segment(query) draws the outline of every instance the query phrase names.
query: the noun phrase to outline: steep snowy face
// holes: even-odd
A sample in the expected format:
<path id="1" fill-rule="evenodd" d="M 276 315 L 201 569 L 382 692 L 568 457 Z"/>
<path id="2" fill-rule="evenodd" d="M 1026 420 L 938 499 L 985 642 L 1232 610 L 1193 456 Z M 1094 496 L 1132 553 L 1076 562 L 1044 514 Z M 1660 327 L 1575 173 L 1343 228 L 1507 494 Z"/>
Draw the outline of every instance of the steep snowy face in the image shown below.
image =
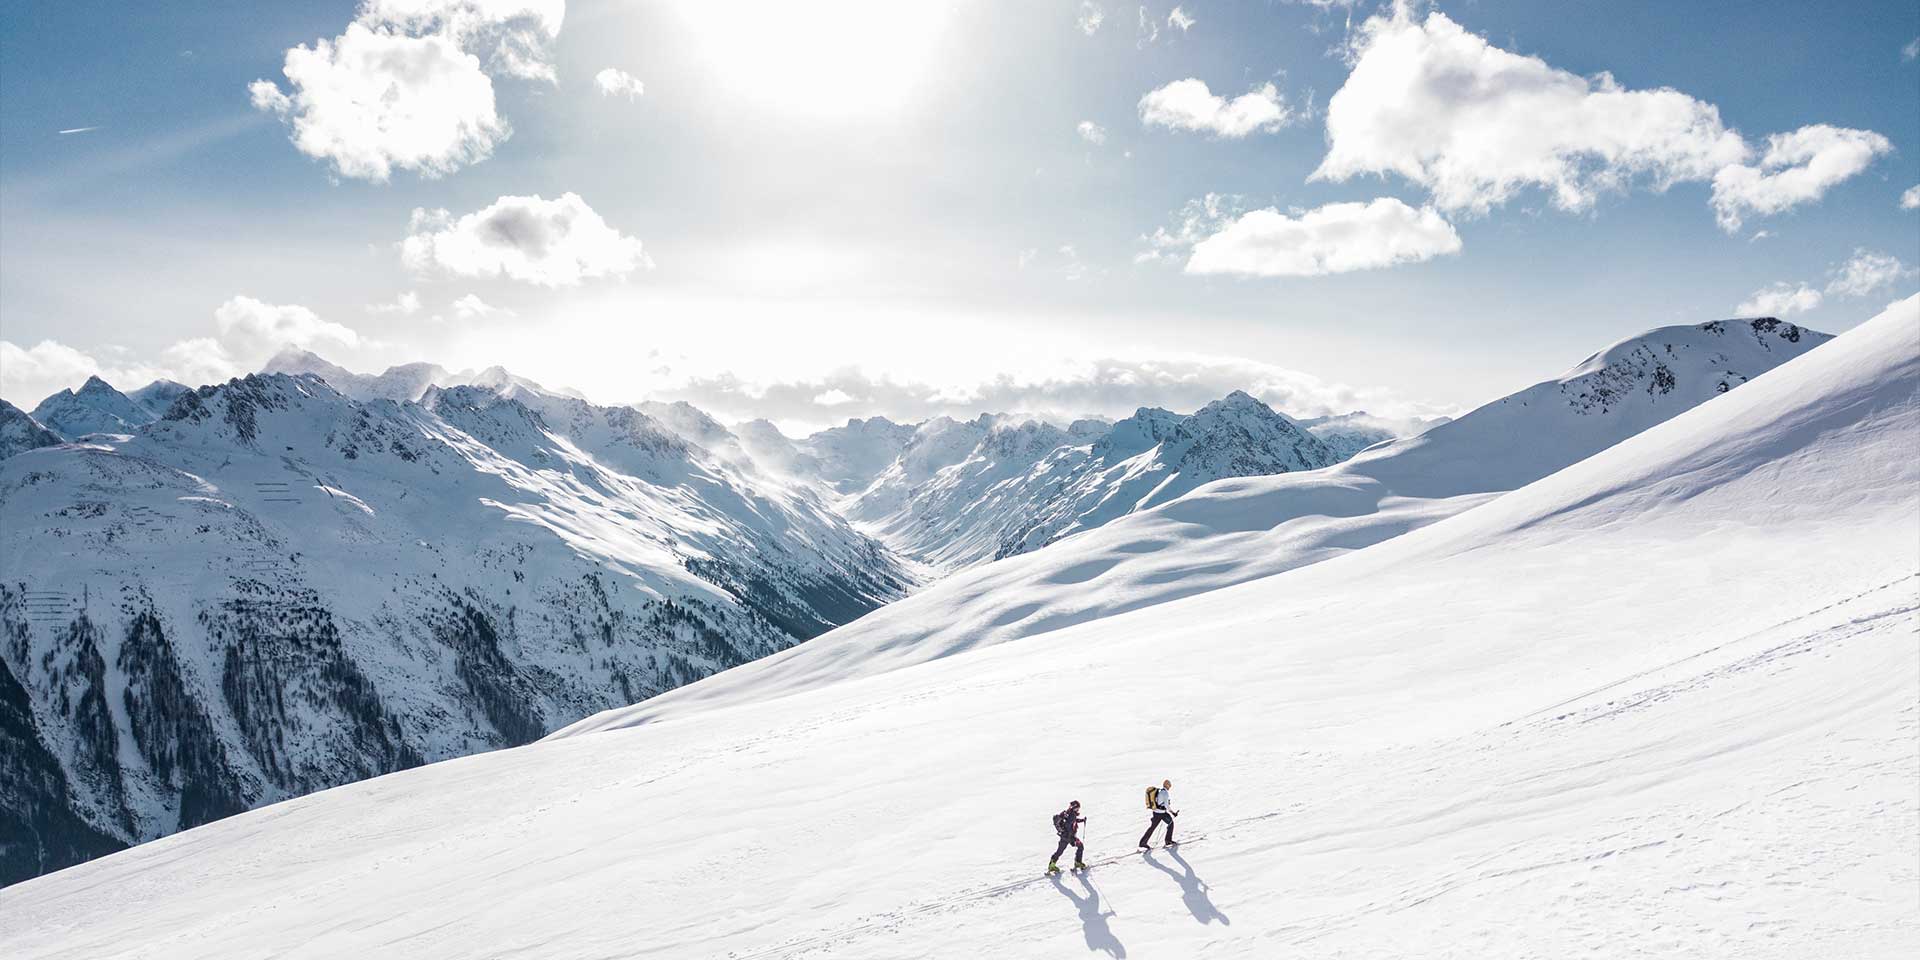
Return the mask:
<path id="1" fill-rule="evenodd" d="M 149 419 L 158 419 L 166 413 L 175 399 L 185 393 L 190 392 L 192 388 L 169 379 L 160 379 L 129 393 L 128 397 L 136 403 L 149 415 Z"/>
<path id="2" fill-rule="evenodd" d="M 903 452 L 916 434 L 916 426 L 899 424 L 877 416 L 865 420 L 851 419 L 843 426 L 820 431 L 798 443 L 799 450 L 819 461 L 820 479 L 842 495 L 856 493 L 865 488 Z"/>
<path id="3" fill-rule="evenodd" d="M 1135 956 L 1556 957 L 1598 952 L 1664 957 L 1896 957 L 1911 952 L 1920 806 L 1916 801 L 1915 523 L 1920 523 L 1919 301 L 1568 468 L 1444 521 L 1330 561 L 1004 646 L 874 676 L 860 650 L 824 657 L 814 640 L 774 659 L 813 657 L 836 676 L 812 690 L 772 687 L 750 666 L 578 725 L 535 746 L 414 769 L 246 815 L 0 891 L 0 954 L 32 958 L 348 955 L 554 958 L 644 950 L 671 957 Z M 1070 798 L 1082 801 L 1090 874 L 1042 876 L 1053 843 L 1044 818 Z M 1167 777 L 1181 796 L 1180 846 L 1139 853 L 1141 787 Z M 1008 585 L 1016 603 L 1045 603 L 1049 581 Z"/>
<path id="4" fill-rule="evenodd" d="M 1235 391 L 1222 400 L 1214 402 L 1178 424 L 1173 436 L 1163 442 L 1160 456 L 1180 477 L 1178 485 L 1158 489 L 1153 502 L 1163 502 L 1201 484 L 1225 477 L 1258 476 L 1314 469 L 1334 463 L 1338 457 L 1324 443 L 1289 418 L 1242 391 Z"/>
<path id="5" fill-rule="evenodd" d="M 647 402 L 633 404 L 634 408 L 647 415 L 690 443 L 731 464 L 744 468 L 756 467 L 754 458 L 743 445 L 739 437 L 705 412 L 683 400 L 671 403 Z"/>
<path id="6" fill-rule="evenodd" d="M 143 841 L 259 805 L 432 760 L 526 742 L 585 713 L 636 700 L 773 652 L 868 612 L 905 592 L 908 576 L 892 553 L 852 529 L 812 488 L 794 489 L 730 467 L 639 411 L 508 386 L 512 396 L 478 386 L 429 387 L 419 403 L 353 400 L 316 375 L 257 375 L 181 394 L 166 416 L 126 440 L 56 448 L 0 462 L 0 736 L 21 741 L 31 775 L 0 790 L 0 821 L 56 831 L 32 849 L 0 843 L 0 878 L 18 880 L 113 846 Z M 30 728 L 8 720 L 23 709 Z"/>
<path id="7" fill-rule="evenodd" d="M 146 409 L 96 376 L 90 376 L 78 391 L 64 389 L 42 401 L 31 414 L 35 421 L 67 438 L 75 438 L 94 433 L 126 434 L 155 418 Z"/>
<path id="8" fill-rule="evenodd" d="M 819 459 L 804 452 L 774 424 L 764 418 L 737 425 L 733 432 L 742 448 L 757 467 L 776 475 L 798 479 L 817 479 L 822 475 L 823 465 Z"/>
<path id="9" fill-rule="evenodd" d="M 64 441 L 59 436 L 44 427 L 28 414 L 5 400 L 0 400 L 0 460 L 28 450 L 56 445 Z"/>
<path id="10" fill-rule="evenodd" d="M 1106 434 L 1095 441 L 1093 453 L 1100 459 L 1112 461 L 1121 460 L 1151 449 L 1174 435 L 1182 418 L 1178 415 L 1165 409 L 1142 407 L 1133 415 L 1114 424 Z"/>
<path id="11" fill-rule="evenodd" d="M 1213 479 L 1314 469 L 1335 462 L 1335 454 L 1316 438 L 1248 394 L 1238 391 L 1187 417 L 1149 407 L 1111 426 L 1083 420 L 1067 431 L 1036 421 L 1013 424 L 986 417 L 964 423 L 941 418 L 921 426 L 905 451 L 874 482 L 844 504 L 849 515 L 899 551 L 936 567 L 953 568 L 1018 554 L 1174 497 Z"/>

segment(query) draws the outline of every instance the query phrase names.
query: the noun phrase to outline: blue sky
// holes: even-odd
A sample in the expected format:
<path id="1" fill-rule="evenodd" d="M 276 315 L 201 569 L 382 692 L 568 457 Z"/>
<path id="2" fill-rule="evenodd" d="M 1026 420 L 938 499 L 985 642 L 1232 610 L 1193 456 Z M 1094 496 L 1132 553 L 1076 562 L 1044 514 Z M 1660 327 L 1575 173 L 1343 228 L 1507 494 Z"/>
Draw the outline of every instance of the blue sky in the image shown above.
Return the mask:
<path id="1" fill-rule="evenodd" d="M 1113 415 L 1145 402 L 1179 407 L 1242 386 L 1301 416 L 1361 407 L 1398 415 L 1459 409 L 1558 371 L 1611 341 L 1660 324 L 1701 322 L 1756 308 L 1839 332 L 1916 288 L 1920 211 L 1900 206 L 1920 172 L 1920 10 L 1910 2 L 1832 4 L 1485 2 L 1406 6 L 1204 1 L 1161 3 L 855 1 L 836 5 L 528 0 L 375 0 L 289 4 L 9 4 L 0 15 L 0 395 L 24 406 L 97 370 L 127 389 L 154 375 L 205 381 L 251 370 L 287 341 L 359 370 L 424 358 L 455 368 L 500 364 L 607 401 L 686 396 L 726 417 L 770 416 L 795 429 L 870 412 L 912 417 L 984 407 Z M 338 91 L 384 90 L 391 117 Z"/>

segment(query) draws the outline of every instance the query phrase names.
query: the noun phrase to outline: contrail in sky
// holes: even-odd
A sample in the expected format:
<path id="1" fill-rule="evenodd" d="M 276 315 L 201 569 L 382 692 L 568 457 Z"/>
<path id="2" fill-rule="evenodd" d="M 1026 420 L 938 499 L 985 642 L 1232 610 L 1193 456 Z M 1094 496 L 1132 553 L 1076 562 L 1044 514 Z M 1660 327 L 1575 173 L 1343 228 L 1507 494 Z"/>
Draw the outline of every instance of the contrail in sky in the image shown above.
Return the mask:
<path id="1" fill-rule="evenodd" d="M 88 132 L 101 129 L 100 126 L 87 126 L 75 128 L 58 130 L 59 135 L 67 135 Z"/>

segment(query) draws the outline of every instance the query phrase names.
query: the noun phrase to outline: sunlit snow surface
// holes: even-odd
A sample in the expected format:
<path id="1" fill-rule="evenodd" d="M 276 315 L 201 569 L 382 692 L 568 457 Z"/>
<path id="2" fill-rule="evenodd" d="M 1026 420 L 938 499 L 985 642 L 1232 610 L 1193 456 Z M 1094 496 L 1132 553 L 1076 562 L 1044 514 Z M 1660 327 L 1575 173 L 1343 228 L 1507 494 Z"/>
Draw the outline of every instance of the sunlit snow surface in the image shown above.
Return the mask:
<path id="1" fill-rule="evenodd" d="M 1907 956 L 1920 942 L 1920 660 L 1914 639 L 1920 560 L 1920 299 L 1910 299 L 1834 342 L 1575 466 L 1399 537 L 1288 572 L 1019 640 L 766 699 L 723 674 L 675 711 L 618 714 L 594 732 L 411 770 L 265 808 L 0 891 L 0 956 L 1093 957 Z M 1092 874 L 1043 879 L 1050 813 L 1076 797 L 1088 811 Z M 1141 787 L 1166 776 L 1176 783 L 1188 846 L 1137 856 Z"/>

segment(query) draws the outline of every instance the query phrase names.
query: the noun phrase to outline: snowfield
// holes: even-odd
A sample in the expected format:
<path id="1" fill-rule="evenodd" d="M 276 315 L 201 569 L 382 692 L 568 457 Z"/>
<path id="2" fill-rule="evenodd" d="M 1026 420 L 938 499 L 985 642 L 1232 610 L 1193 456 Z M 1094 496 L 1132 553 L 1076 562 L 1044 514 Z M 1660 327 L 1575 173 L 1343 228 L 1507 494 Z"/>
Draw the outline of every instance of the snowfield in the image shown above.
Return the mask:
<path id="1" fill-rule="evenodd" d="M 541 743 L 412 769 L 265 807 L 0 890 L 0 954 L 9 957 L 1101 957 L 1910 956 L 1920 944 L 1920 646 L 1914 643 L 1920 580 L 1920 295 L 1745 385 L 1504 493 L 1491 488 L 1443 519 L 1284 572 L 947 655 L 905 656 L 891 668 L 769 691 L 719 675 L 669 697 L 673 710 L 617 710 Z M 1076 797 L 1086 806 L 1091 874 L 1043 878 L 1051 814 Z M 1186 846 L 1137 855 L 1143 786 L 1172 778 Z"/>

